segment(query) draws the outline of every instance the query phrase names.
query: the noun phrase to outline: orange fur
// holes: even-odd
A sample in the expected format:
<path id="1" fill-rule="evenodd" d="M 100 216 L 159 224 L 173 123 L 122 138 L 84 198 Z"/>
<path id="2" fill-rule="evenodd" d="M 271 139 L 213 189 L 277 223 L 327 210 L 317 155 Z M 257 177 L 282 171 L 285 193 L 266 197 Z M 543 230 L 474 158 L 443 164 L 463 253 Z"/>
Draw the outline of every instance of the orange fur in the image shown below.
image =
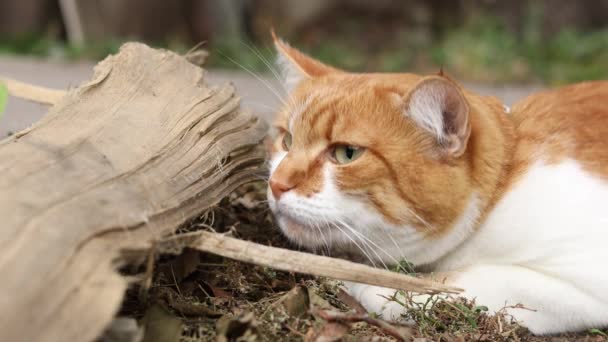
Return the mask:
<path id="1" fill-rule="evenodd" d="M 479 96 L 457 86 L 468 106 L 468 141 L 461 155 L 447 155 L 438 153 L 440 147 L 431 135 L 404 116 L 404 109 L 413 90 L 430 78 L 411 74 L 353 74 L 329 67 L 276 40 L 279 50 L 298 66 L 307 77 L 293 91 L 288 105 L 279 111 L 275 124 L 280 132 L 272 148 L 274 152 L 282 149 L 281 141 L 285 132 L 291 130 L 293 137 L 292 148 L 271 177 L 273 181 L 287 185 L 299 194 L 310 196 L 322 187 L 321 165 L 331 162 L 329 152 L 334 144 L 341 143 L 365 147 L 366 151 L 360 158 L 349 164 L 336 166 L 336 182 L 343 193 L 364 199 L 391 223 L 412 225 L 431 236 L 439 236 L 447 231 L 463 212 L 469 198 L 475 192 L 480 198 L 481 221 L 518 176 L 525 172 L 535 155 L 542 152 L 551 163 L 565 158 L 578 159 L 588 170 L 608 177 L 608 111 L 605 106 L 608 95 L 608 82 L 585 83 L 534 95 L 516 105 L 511 116 L 505 113 L 501 102 L 492 97 Z M 305 104 L 305 109 L 294 117 L 297 105 Z M 441 70 L 439 76 L 454 83 Z M 412 209 L 418 217 L 411 215 Z"/>
<path id="2" fill-rule="evenodd" d="M 604 178 L 608 178 L 608 81 L 596 81 L 576 84 L 535 94 L 521 101 L 514 106 L 513 121 L 518 133 L 517 149 L 513 159 L 514 167 L 513 178 L 524 172 L 533 159 L 541 154 L 547 163 L 556 163 L 567 158 L 578 160 L 587 171 Z"/>

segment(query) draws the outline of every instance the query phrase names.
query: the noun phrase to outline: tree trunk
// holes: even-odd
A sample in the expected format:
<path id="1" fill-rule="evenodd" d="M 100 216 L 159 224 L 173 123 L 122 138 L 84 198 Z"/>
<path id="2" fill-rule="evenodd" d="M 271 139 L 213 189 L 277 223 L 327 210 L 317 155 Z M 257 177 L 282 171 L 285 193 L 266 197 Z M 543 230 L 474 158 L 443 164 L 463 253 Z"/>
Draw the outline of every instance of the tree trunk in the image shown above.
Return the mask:
<path id="1" fill-rule="evenodd" d="M 98 65 L 91 81 L 67 93 L 40 122 L 0 143 L 0 341 L 89 341 L 96 338 L 118 310 L 128 281 L 117 273 L 117 268 L 125 262 L 121 250 L 141 247 L 170 234 L 181 224 L 211 207 L 237 186 L 257 178 L 263 170 L 264 152 L 260 144 L 267 129 L 261 121 L 239 109 L 239 100 L 232 86 L 210 88 L 205 85 L 203 70 L 172 52 L 154 50 L 140 44 L 126 44 L 117 55 L 109 57 Z"/>

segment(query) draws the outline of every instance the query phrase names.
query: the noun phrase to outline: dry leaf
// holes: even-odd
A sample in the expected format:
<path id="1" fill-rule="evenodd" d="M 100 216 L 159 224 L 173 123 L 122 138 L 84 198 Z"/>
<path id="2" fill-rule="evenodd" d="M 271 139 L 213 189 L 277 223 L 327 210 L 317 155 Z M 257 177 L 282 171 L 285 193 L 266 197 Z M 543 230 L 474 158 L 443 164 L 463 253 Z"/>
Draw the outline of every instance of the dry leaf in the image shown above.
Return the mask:
<path id="1" fill-rule="evenodd" d="M 178 342 L 181 336 L 182 324 L 181 320 L 170 313 L 160 305 L 156 304 L 147 310 L 143 320 L 145 329 L 143 342 Z"/>
<path id="2" fill-rule="evenodd" d="M 344 337 L 348 333 L 350 329 L 349 325 L 339 322 L 331 322 L 326 324 L 315 334 L 306 337 L 305 342 L 330 342 L 337 341 Z"/>
<path id="3" fill-rule="evenodd" d="M 345 290 L 340 289 L 337 296 L 339 300 L 346 304 L 347 305 L 357 313 L 362 314 L 368 313 L 367 312 L 367 310 L 354 298 L 344 291 Z"/>
<path id="4" fill-rule="evenodd" d="M 303 286 L 296 286 L 281 298 L 280 301 L 282 305 L 290 316 L 297 317 L 303 317 L 309 313 L 310 304 L 310 300 L 307 288 Z"/>

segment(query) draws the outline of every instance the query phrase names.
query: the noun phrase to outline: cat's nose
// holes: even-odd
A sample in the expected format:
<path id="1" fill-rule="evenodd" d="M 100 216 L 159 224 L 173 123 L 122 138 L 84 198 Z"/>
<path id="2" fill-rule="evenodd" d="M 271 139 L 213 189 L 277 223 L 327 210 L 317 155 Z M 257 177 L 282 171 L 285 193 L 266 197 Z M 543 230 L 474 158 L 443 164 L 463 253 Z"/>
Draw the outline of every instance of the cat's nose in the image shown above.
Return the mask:
<path id="1" fill-rule="evenodd" d="M 271 178 L 269 181 L 269 185 L 271 189 L 273 195 L 276 200 L 279 200 L 283 193 L 284 193 L 292 189 L 293 187 L 288 184 L 284 183 L 279 180 L 278 180 Z"/>

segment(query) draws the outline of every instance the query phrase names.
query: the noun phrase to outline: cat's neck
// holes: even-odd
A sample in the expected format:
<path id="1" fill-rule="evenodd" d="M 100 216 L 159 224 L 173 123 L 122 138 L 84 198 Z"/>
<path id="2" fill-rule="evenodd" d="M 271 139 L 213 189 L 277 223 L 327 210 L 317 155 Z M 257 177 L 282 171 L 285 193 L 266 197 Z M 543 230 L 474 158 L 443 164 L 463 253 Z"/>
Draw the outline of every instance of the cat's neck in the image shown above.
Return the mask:
<path id="1" fill-rule="evenodd" d="M 468 147 L 470 155 L 471 176 L 479 203 L 479 216 L 476 221 L 477 226 L 481 225 L 487 215 L 504 193 L 513 176 L 510 171 L 512 167 L 512 161 L 516 139 L 516 132 L 507 107 L 496 98 L 473 95 L 466 95 L 472 108 L 471 117 L 471 139 Z"/>
<path id="2" fill-rule="evenodd" d="M 431 240 L 412 259 L 417 265 L 433 268 L 462 245 L 483 223 L 497 202 L 503 195 L 510 181 L 513 155 L 515 143 L 515 131 L 513 123 L 503 104 L 498 99 L 470 94 L 466 94 L 470 107 L 471 134 L 469 140 L 466 153 L 463 157 L 467 159 L 470 180 L 473 190 L 467 203 L 445 232 L 446 233 Z"/>

